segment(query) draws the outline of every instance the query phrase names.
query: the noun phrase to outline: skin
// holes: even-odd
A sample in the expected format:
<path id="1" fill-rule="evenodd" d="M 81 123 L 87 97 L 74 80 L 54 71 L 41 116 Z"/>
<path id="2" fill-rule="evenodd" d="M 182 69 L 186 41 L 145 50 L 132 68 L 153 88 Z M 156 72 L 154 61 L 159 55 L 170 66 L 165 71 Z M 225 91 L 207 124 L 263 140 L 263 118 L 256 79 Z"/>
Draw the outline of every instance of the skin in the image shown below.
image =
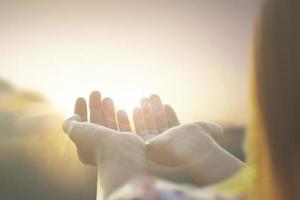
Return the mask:
<path id="1" fill-rule="evenodd" d="M 168 105 L 163 105 L 158 95 L 151 95 L 150 98 L 143 98 L 141 101 L 141 107 L 134 108 L 133 114 L 133 118 L 135 127 L 137 133 L 147 141 L 149 139 L 158 135 L 171 128 L 180 124 L 176 114 L 172 107 Z"/>
<path id="2" fill-rule="evenodd" d="M 75 115 L 64 122 L 64 130 L 75 144 L 77 148 L 78 156 L 83 164 L 96 165 L 98 169 L 99 184 L 102 190 L 103 197 L 106 199 L 114 190 L 124 184 L 128 181 L 136 177 L 144 176 L 146 173 L 145 148 L 145 144 L 142 138 L 127 131 L 131 131 L 127 114 L 123 111 L 119 111 L 116 116 L 113 103 L 111 99 L 107 98 L 102 99 L 100 93 L 95 91 L 91 93 L 89 100 L 89 122 L 87 121 L 88 117 L 87 105 L 85 100 L 82 98 L 77 99 L 75 106 Z"/>
<path id="3" fill-rule="evenodd" d="M 80 160 L 85 164 L 96 165 L 98 169 L 98 180 L 105 198 L 107 198 L 113 191 L 134 178 L 144 176 L 150 173 L 163 177 L 178 177 L 184 179 L 188 176 L 202 185 L 212 184 L 229 177 L 244 164 L 220 147 L 217 142 L 221 137 L 223 133 L 222 127 L 214 123 L 207 122 L 203 122 L 181 125 L 173 108 L 168 105 L 163 105 L 158 95 L 151 95 L 150 98 L 143 98 L 141 101 L 141 106 L 134 109 L 133 116 L 134 123 L 137 134 L 132 133 L 129 122 L 127 112 L 120 110 L 116 115 L 113 102 L 110 98 L 102 98 L 99 92 L 95 91 L 91 93 L 89 100 L 89 121 L 86 101 L 82 98 L 78 98 L 75 105 L 75 115 L 64 122 L 64 129 L 76 146 Z"/>
<path id="4" fill-rule="evenodd" d="M 160 134 L 164 131 L 180 124 L 180 123 L 176 114 L 172 107 L 168 105 L 163 105 L 158 95 L 151 95 L 150 97 L 141 99 L 140 103 L 140 107 L 135 108 L 133 112 L 133 117 L 136 133 L 146 141 Z M 131 132 L 133 135 L 130 125 L 127 113 L 122 110 L 118 111 L 115 115 L 115 110 L 113 102 L 110 98 L 101 99 L 101 94 L 97 91 L 95 91 L 90 94 L 88 106 L 84 98 L 78 98 L 75 104 L 74 113 L 79 115 L 82 120 L 86 122 L 88 118 L 88 112 L 89 116 L 90 122 L 96 124 L 121 132 Z M 170 181 L 196 184 L 195 180 L 191 176 L 186 173 L 179 167 L 173 167 L 163 166 L 154 162 L 149 159 L 146 159 L 147 171 L 151 174 Z M 78 154 L 82 162 L 91 165 L 97 165 L 93 160 L 93 154 L 84 152 L 87 148 L 78 148 Z M 87 108 L 89 106 L 89 113 Z"/>
<path id="5" fill-rule="evenodd" d="M 140 103 L 140 107 L 135 108 L 133 112 L 133 119 L 135 128 L 137 134 L 143 138 L 146 143 L 152 138 L 154 138 L 158 136 L 167 130 L 173 127 L 180 125 L 178 118 L 173 108 L 169 105 L 163 103 L 158 95 L 151 95 L 149 98 L 145 97 L 141 99 Z M 182 167 L 178 166 L 168 166 L 159 164 L 150 159 L 146 157 L 147 166 L 147 170 L 150 174 L 160 178 L 165 179 L 169 181 L 180 183 L 184 183 L 197 184 L 193 177 L 188 174 L 184 171 Z"/>
<path id="6" fill-rule="evenodd" d="M 138 134 L 142 136 L 146 142 L 146 158 L 154 162 L 148 163 L 148 169 L 152 170 L 158 174 L 159 171 L 165 169 L 165 173 L 169 172 L 173 177 L 179 175 L 177 174 L 184 171 L 185 175 L 180 177 L 183 178 L 189 175 L 198 183 L 204 186 L 215 183 L 227 178 L 235 173 L 244 164 L 217 144 L 223 136 L 223 130 L 221 126 L 215 123 L 209 122 L 198 122 L 184 125 L 180 125 L 178 118 L 173 108 L 168 105 L 163 105 L 158 95 L 151 95 L 149 99 L 144 97 L 141 101 L 141 108 L 135 108 L 133 115 L 134 123 Z M 171 171 L 175 169 L 172 174 Z M 160 165 L 152 164 L 156 163 Z"/>
<path id="7" fill-rule="evenodd" d="M 165 166 L 181 168 L 185 172 L 191 176 L 198 183 L 203 186 L 205 186 L 219 182 L 231 176 L 239 170 L 244 164 L 239 160 L 222 148 L 216 141 L 220 140 L 223 134 L 222 127 L 217 124 L 210 122 L 197 122 L 178 126 L 169 129 L 160 135 L 149 140 L 146 145 L 146 157 L 159 164 Z"/>

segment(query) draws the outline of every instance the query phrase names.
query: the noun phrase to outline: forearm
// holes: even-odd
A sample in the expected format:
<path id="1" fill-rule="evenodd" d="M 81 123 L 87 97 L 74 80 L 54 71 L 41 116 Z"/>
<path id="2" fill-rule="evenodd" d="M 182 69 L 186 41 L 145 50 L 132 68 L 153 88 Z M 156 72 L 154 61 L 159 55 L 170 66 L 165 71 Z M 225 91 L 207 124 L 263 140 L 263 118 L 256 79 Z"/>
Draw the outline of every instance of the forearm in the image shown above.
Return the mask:
<path id="1" fill-rule="evenodd" d="M 201 160 L 197 160 L 194 156 L 194 161 L 191 162 L 191 164 L 187 165 L 186 168 L 187 173 L 191 175 L 199 184 L 203 185 L 207 185 L 214 184 L 228 178 L 237 172 L 245 164 L 238 159 L 222 148 L 217 146 L 210 154 L 208 154 L 206 158 Z M 204 152 L 197 152 L 196 150 L 195 154 L 199 154 Z"/>
<path id="2" fill-rule="evenodd" d="M 146 174 L 145 167 L 145 162 L 141 161 L 136 161 L 119 158 L 120 159 L 114 159 L 97 164 L 98 176 L 97 180 L 98 182 L 97 196 L 102 197 L 105 199 L 118 188 L 125 184 L 132 179 L 136 177 L 143 176 Z"/>
<path id="3" fill-rule="evenodd" d="M 167 180 L 172 182 L 181 183 L 192 184 L 197 185 L 197 183 L 190 175 L 185 172 L 183 168 L 179 167 L 169 167 L 161 165 L 158 164 L 150 160 L 147 160 L 147 169 L 150 175 L 153 175 L 162 179 Z"/>

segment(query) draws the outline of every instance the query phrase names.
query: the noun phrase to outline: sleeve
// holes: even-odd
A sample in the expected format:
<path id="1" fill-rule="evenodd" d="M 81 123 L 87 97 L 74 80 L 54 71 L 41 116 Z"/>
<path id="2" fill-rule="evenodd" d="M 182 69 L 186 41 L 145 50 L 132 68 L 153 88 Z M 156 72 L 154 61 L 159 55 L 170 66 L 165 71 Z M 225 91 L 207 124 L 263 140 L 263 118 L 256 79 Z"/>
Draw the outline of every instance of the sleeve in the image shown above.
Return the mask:
<path id="1" fill-rule="evenodd" d="M 109 196 L 108 200 L 216 200 L 215 195 L 212 190 L 202 189 L 193 186 L 180 184 L 175 184 L 161 180 L 150 177 L 140 177 L 131 180 L 126 184 L 114 192 Z"/>

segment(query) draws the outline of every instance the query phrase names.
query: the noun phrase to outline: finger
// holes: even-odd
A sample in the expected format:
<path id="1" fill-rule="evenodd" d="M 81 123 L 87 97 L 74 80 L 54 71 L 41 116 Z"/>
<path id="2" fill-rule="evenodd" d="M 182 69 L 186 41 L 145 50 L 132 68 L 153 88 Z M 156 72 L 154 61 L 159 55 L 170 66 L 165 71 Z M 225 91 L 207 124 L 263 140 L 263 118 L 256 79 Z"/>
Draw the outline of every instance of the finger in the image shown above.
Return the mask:
<path id="1" fill-rule="evenodd" d="M 116 118 L 114 104 L 111 98 L 104 98 L 102 104 L 103 102 L 103 108 L 106 124 L 107 127 L 115 130 L 119 130 L 118 129 Z"/>
<path id="2" fill-rule="evenodd" d="M 152 109 L 150 101 L 148 98 L 143 98 L 140 103 L 142 108 L 144 118 L 147 128 L 149 132 L 149 134 L 159 134 L 159 131 L 156 124 Z"/>
<path id="3" fill-rule="evenodd" d="M 158 95 L 151 95 L 150 98 L 150 102 L 152 107 L 153 113 L 156 123 L 158 129 L 160 133 L 161 133 L 168 129 L 169 127 L 168 122 L 165 115 L 163 108 L 163 106 L 160 99 Z"/>
<path id="4" fill-rule="evenodd" d="M 128 116 L 126 112 L 122 110 L 121 110 L 117 112 L 117 117 L 119 128 L 120 131 L 123 132 L 131 132 L 130 122 L 129 121 Z"/>
<path id="5" fill-rule="evenodd" d="M 92 123 L 82 122 L 79 116 L 80 115 L 74 115 L 74 116 L 68 119 L 64 122 L 63 127 L 64 131 L 66 132 L 76 145 L 80 145 L 80 146 L 84 145 L 87 147 L 93 145 L 94 145 L 95 139 L 98 137 L 99 141 L 103 141 L 107 138 L 111 136 L 112 134 L 116 134 L 116 131 L 103 126 L 100 126 L 96 124 Z"/>
<path id="6" fill-rule="evenodd" d="M 86 102 L 84 98 L 81 97 L 77 99 L 75 104 L 74 113 L 74 114 L 78 114 L 82 120 L 83 121 L 87 121 L 87 106 Z"/>
<path id="7" fill-rule="evenodd" d="M 82 123 L 79 121 L 81 120 L 79 115 L 74 115 L 74 116 L 70 118 L 64 122 L 64 129 L 67 133 L 76 146 L 77 152 L 79 156 L 80 161 L 84 164 L 95 165 L 95 164 L 93 161 L 93 154 L 92 156 L 89 152 L 89 148 L 87 147 L 92 147 L 92 145 L 85 145 L 85 144 L 87 141 L 85 139 L 90 137 L 87 137 L 88 134 L 84 131 L 79 131 L 83 129 Z"/>
<path id="8" fill-rule="evenodd" d="M 106 124 L 103 109 L 102 107 L 101 96 L 100 92 L 96 91 L 95 91 L 91 93 L 89 99 L 90 118 L 90 122 L 101 125 L 105 126 Z"/>
<path id="9" fill-rule="evenodd" d="M 135 127 L 137 134 L 144 138 L 148 133 L 147 127 L 145 123 L 143 115 L 142 110 L 141 108 L 135 108 L 133 114 L 133 118 Z"/>
<path id="10" fill-rule="evenodd" d="M 180 123 L 178 119 L 177 115 L 174 110 L 170 105 L 164 105 L 164 110 L 169 126 L 169 127 L 173 127 L 179 125 Z"/>

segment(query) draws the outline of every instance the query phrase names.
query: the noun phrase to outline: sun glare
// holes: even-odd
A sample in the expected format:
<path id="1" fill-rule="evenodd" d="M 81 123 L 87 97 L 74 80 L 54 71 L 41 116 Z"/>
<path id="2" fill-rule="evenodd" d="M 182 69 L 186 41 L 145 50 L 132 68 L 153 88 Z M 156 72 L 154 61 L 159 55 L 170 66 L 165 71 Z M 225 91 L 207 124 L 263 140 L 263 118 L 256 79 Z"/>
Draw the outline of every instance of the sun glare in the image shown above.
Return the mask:
<path id="1" fill-rule="evenodd" d="M 83 85 L 83 84 L 74 85 L 67 92 L 59 91 L 54 88 L 50 88 L 47 93 L 48 99 L 49 97 L 51 103 L 55 104 L 55 109 L 61 113 L 65 116 L 70 116 L 73 112 L 74 107 L 75 99 L 79 97 L 84 97 L 88 103 L 89 94 L 93 91 L 98 90 L 101 92 L 102 98 L 109 97 L 113 99 L 115 106 L 116 111 L 121 109 L 126 111 L 130 115 L 135 107 L 140 106 L 140 98 L 151 95 L 145 92 L 147 91 L 134 85 L 121 85 L 115 84 L 108 87 L 103 87 L 103 89 L 95 87 L 96 84 L 86 82 L 88 83 Z"/>
<path id="2" fill-rule="evenodd" d="M 127 92 L 127 93 L 118 94 L 114 96 L 110 96 L 114 101 L 116 111 L 121 109 L 126 111 L 129 115 L 135 107 L 139 106 L 139 102 L 141 95 L 138 93 L 131 92 Z M 73 112 L 73 108 L 72 106 L 74 105 L 75 99 L 65 98 L 65 100 L 64 101 L 60 101 L 55 99 L 52 97 L 54 99 L 50 100 L 54 103 L 55 108 L 64 115 L 68 116 L 72 114 Z M 83 95 L 79 95 L 77 96 L 81 96 Z"/>

